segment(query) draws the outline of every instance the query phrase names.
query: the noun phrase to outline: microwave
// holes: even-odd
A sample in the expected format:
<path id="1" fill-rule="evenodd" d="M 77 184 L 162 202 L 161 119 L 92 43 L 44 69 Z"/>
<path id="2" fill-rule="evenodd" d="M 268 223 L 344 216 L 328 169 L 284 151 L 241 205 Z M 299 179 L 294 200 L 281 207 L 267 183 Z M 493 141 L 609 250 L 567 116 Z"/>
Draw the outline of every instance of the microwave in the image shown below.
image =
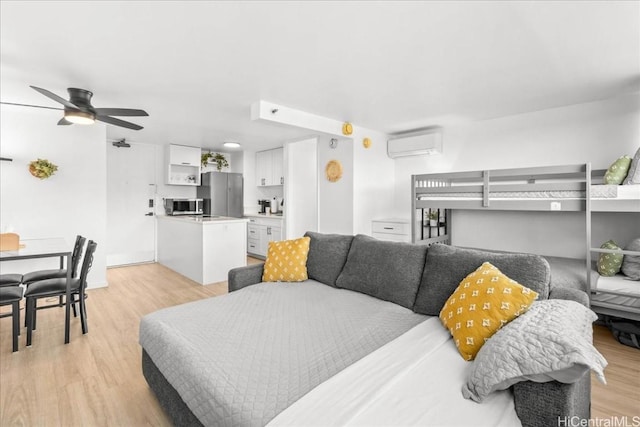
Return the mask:
<path id="1" fill-rule="evenodd" d="M 191 199 L 172 199 L 166 198 L 168 199 L 164 199 L 164 206 L 166 215 L 199 215 L 203 214 L 203 199 L 199 199 L 195 198 Z"/>

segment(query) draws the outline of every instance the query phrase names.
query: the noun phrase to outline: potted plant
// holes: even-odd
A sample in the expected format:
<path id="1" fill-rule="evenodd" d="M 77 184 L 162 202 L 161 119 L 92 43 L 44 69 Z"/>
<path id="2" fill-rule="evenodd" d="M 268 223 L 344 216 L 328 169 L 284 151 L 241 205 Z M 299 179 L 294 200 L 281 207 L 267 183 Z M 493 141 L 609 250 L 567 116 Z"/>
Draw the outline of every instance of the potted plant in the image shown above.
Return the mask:
<path id="1" fill-rule="evenodd" d="M 223 167 L 224 168 L 229 167 L 229 163 L 224 155 L 225 154 L 208 152 L 201 155 L 201 162 L 204 168 L 211 161 L 216 164 L 217 171 L 221 171 Z"/>
<path id="2" fill-rule="evenodd" d="M 48 178 L 54 174 L 57 170 L 58 166 L 50 162 L 46 159 L 42 159 L 38 158 L 37 160 L 30 162 L 29 167 L 29 172 L 35 177 L 40 179 L 44 179 Z"/>
<path id="3" fill-rule="evenodd" d="M 439 214 L 437 210 L 430 210 L 428 214 L 429 224 L 432 227 L 436 227 L 438 226 Z"/>

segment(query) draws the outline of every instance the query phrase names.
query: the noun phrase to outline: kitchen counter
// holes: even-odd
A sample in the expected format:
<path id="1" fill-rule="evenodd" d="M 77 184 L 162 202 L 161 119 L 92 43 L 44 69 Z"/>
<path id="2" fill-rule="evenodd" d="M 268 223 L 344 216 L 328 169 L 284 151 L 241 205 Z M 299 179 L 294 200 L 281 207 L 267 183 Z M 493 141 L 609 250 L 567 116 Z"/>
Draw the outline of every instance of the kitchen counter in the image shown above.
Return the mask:
<path id="1" fill-rule="evenodd" d="M 248 218 L 214 217 L 192 216 L 163 216 L 157 216 L 158 256 L 158 262 L 175 271 L 202 285 L 226 281 L 230 269 L 246 265 L 247 241 L 247 226 Z"/>
<path id="2" fill-rule="evenodd" d="M 284 218 L 284 214 L 270 214 L 254 213 L 246 212 L 245 211 L 244 216 L 248 218 L 267 218 L 282 219 Z"/>
<path id="3" fill-rule="evenodd" d="M 247 223 L 247 218 L 239 218 L 219 216 L 208 217 L 200 215 L 182 215 L 178 216 L 158 215 L 157 219 L 178 221 L 190 223 L 205 224 L 214 224 L 227 223 L 240 222 Z"/>

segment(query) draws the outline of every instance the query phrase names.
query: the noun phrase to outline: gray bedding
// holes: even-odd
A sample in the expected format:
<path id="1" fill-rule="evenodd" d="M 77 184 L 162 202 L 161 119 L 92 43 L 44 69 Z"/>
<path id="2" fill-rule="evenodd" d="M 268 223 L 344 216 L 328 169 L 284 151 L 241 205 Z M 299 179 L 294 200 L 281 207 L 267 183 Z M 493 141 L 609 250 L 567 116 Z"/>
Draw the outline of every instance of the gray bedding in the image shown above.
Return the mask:
<path id="1" fill-rule="evenodd" d="M 262 426 L 313 388 L 345 368 L 423 321 L 427 318 L 403 307 L 352 291 L 336 289 L 311 280 L 303 283 L 267 283 L 254 285 L 230 294 L 165 309 L 145 316 L 140 324 L 140 343 L 163 374 L 202 423 L 211 426 Z M 327 305 L 336 309 L 326 311 Z"/>

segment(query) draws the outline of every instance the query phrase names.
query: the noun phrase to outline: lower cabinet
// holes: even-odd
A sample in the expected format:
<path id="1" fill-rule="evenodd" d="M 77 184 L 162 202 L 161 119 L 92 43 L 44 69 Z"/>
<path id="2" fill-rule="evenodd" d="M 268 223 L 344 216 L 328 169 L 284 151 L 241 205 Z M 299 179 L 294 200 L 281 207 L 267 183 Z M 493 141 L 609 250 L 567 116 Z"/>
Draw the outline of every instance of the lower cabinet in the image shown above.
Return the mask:
<path id="1" fill-rule="evenodd" d="M 372 237 L 382 240 L 401 242 L 411 242 L 411 236 L 410 231 L 411 229 L 409 220 L 399 219 L 381 219 L 381 220 L 372 220 Z"/>
<path id="2" fill-rule="evenodd" d="M 248 227 L 247 238 L 247 252 L 251 255 L 260 258 L 266 258 L 269 242 L 282 240 L 282 220 L 277 219 L 259 218 L 250 218 L 247 227 Z"/>

